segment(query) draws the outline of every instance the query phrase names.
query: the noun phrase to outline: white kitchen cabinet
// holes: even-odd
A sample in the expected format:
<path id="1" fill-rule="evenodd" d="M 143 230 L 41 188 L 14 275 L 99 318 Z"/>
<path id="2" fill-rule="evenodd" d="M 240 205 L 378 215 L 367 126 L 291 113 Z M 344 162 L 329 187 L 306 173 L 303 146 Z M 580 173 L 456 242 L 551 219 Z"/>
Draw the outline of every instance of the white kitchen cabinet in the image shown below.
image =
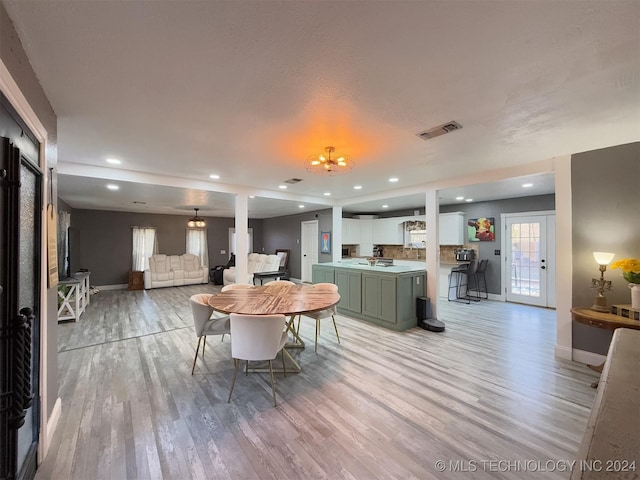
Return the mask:
<path id="1" fill-rule="evenodd" d="M 465 231 L 464 226 L 464 212 L 453 212 L 449 213 L 439 214 L 439 245 L 464 245 L 465 236 L 464 235 Z"/>
<path id="2" fill-rule="evenodd" d="M 342 243 L 346 245 L 350 245 L 359 244 L 361 241 L 360 227 L 361 225 L 359 219 L 343 218 L 342 221 Z"/>
<path id="3" fill-rule="evenodd" d="M 372 222 L 373 228 L 373 243 L 381 245 L 403 245 L 403 229 L 402 220 L 398 217 L 393 217 L 391 218 L 374 219 Z"/>
<path id="4" fill-rule="evenodd" d="M 373 219 L 361 219 L 357 221 L 361 222 L 360 223 L 360 244 L 364 243 L 366 244 L 373 243 Z"/>

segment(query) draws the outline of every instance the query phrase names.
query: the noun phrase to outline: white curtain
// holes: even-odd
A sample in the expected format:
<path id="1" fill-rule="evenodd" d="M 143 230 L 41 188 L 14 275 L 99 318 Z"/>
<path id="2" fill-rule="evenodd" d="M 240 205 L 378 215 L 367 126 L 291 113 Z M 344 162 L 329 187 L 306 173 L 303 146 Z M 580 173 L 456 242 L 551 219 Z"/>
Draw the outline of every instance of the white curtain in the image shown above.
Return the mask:
<path id="1" fill-rule="evenodd" d="M 203 267 L 208 267 L 209 263 L 208 252 L 207 233 L 207 229 L 186 229 L 186 252 L 200 257 L 200 262 Z"/>
<path id="2" fill-rule="evenodd" d="M 132 271 L 143 271 L 149 269 L 149 257 L 158 252 L 158 247 L 155 227 L 132 227 L 132 237 L 133 241 L 132 248 Z"/>

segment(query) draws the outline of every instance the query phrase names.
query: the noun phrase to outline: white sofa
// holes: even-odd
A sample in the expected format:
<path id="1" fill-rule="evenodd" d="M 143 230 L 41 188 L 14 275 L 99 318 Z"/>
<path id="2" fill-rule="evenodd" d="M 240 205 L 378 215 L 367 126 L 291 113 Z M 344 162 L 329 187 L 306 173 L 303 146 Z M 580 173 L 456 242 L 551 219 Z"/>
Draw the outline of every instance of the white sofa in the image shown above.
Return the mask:
<path id="1" fill-rule="evenodd" d="M 249 277 L 248 279 L 249 283 L 253 283 L 253 274 L 257 272 L 270 272 L 279 270 L 280 262 L 280 258 L 276 255 L 271 255 L 255 253 L 250 253 L 248 256 L 248 269 Z M 223 282 L 225 286 L 236 282 L 236 274 L 235 267 L 231 267 L 223 271 Z"/>
<path id="2" fill-rule="evenodd" d="M 174 255 L 154 254 L 149 259 L 149 269 L 144 271 L 144 288 L 149 289 L 161 287 L 178 286 L 184 285 L 208 283 L 208 266 L 201 266 L 199 257 L 192 254 Z"/>

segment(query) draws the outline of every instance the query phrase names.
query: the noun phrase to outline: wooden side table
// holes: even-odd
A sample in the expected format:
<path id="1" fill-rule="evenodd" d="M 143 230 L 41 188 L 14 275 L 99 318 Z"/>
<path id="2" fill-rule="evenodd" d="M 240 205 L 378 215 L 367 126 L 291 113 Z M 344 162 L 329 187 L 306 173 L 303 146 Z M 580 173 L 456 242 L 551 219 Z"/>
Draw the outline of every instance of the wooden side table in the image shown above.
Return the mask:
<path id="1" fill-rule="evenodd" d="M 579 308 L 575 307 L 571 309 L 573 321 L 594 327 L 613 331 L 619 328 L 627 328 L 640 330 L 640 321 L 638 321 L 610 313 L 594 311 L 589 308 Z M 597 372 L 602 372 L 604 363 L 598 366 L 588 365 L 588 367 Z M 596 389 L 598 382 L 594 382 L 591 386 Z"/>
<path id="2" fill-rule="evenodd" d="M 144 272 L 140 271 L 130 271 L 128 278 L 128 290 L 142 290 L 144 287 L 144 278 L 143 276 Z"/>

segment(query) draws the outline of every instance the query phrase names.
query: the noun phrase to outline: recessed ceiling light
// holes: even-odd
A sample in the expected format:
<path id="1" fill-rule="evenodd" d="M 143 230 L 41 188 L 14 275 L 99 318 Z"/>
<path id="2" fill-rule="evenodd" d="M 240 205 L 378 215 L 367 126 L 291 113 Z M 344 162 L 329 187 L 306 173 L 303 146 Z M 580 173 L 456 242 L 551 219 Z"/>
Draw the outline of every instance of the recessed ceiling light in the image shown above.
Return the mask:
<path id="1" fill-rule="evenodd" d="M 305 208 L 305 205 L 304 205 L 300 204 L 302 205 L 297 206 L 302 209 L 303 208 Z"/>
<path id="2" fill-rule="evenodd" d="M 391 182 L 398 182 L 399 179 L 396 177 L 392 177 L 391 179 L 390 177 L 388 181 Z"/>
<path id="3" fill-rule="evenodd" d="M 209 178 L 214 179 L 220 179 L 220 176 L 215 174 L 211 174 L 210 176 L 209 174 Z"/>
<path id="4" fill-rule="evenodd" d="M 464 200 L 464 196 L 457 196 L 456 199 L 457 201 L 461 201 Z"/>
<path id="5" fill-rule="evenodd" d="M 255 198 L 255 195 L 249 195 L 250 200 L 251 199 Z"/>
<path id="6" fill-rule="evenodd" d="M 322 195 L 327 196 L 331 196 L 331 192 L 324 192 L 324 194 Z"/>
<path id="7" fill-rule="evenodd" d="M 384 204 L 386 205 L 382 205 L 382 208 L 388 208 L 388 205 Z"/>
<path id="8" fill-rule="evenodd" d="M 470 198 L 468 198 L 464 201 L 468 202 L 472 202 L 474 200 Z"/>
<path id="9" fill-rule="evenodd" d="M 114 191 L 119 190 L 120 187 L 118 185 L 112 184 L 108 184 L 106 185 L 107 189 Z"/>
<path id="10" fill-rule="evenodd" d="M 533 186 L 533 184 L 531 183 L 526 183 L 521 185 L 523 186 L 521 187 L 528 188 Z"/>
<path id="11" fill-rule="evenodd" d="M 363 188 L 361 185 L 357 185 L 353 187 L 354 189 L 359 190 Z"/>
<path id="12" fill-rule="evenodd" d="M 287 186 L 285 185 L 279 185 L 279 187 L 277 188 L 282 189 L 287 189 Z"/>
<path id="13" fill-rule="evenodd" d="M 120 165 L 122 162 L 118 159 L 112 158 L 108 158 L 107 157 L 106 162 L 113 165 Z"/>

